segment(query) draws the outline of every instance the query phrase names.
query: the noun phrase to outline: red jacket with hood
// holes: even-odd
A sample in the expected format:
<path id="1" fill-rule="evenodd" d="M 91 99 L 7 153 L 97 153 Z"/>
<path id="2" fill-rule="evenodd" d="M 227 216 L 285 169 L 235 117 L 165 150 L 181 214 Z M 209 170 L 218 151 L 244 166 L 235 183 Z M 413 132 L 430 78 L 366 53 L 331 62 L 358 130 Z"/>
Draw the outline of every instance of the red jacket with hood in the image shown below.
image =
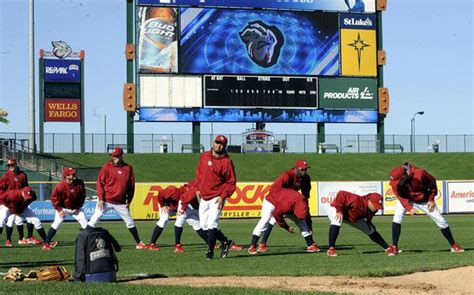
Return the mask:
<path id="1" fill-rule="evenodd" d="M 230 197 L 234 192 L 236 188 L 236 178 L 233 164 L 227 153 L 225 153 L 219 157 L 213 157 L 212 151 L 207 151 L 202 154 L 199 160 L 196 172 L 196 177 L 195 181 L 197 189 L 201 193 L 202 199 L 209 200 L 219 196 L 224 199 Z"/>
<path id="2" fill-rule="evenodd" d="M 284 218 L 284 214 L 293 214 L 297 218 L 301 220 L 305 220 L 307 215 L 308 207 L 307 203 L 303 195 L 293 190 L 283 188 L 270 195 L 266 197 L 266 200 L 271 203 L 275 206 L 274 210 L 272 214 L 279 226 L 287 230 L 289 227 Z"/>
<path id="3" fill-rule="evenodd" d="M 132 166 L 129 165 L 123 162 L 118 166 L 114 166 L 112 159 L 103 166 L 99 174 L 96 187 L 99 200 L 115 204 L 130 204 L 133 198 L 135 189 L 135 179 Z"/>

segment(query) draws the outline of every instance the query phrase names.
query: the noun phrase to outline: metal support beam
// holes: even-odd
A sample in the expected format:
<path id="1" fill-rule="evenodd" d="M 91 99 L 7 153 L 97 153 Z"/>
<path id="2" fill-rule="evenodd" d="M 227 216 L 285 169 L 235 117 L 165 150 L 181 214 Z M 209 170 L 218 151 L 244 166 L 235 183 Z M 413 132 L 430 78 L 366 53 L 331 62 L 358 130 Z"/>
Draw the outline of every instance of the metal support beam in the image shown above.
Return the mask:
<path id="1" fill-rule="evenodd" d="M 129 44 L 135 43 L 134 36 L 134 4 L 133 0 L 127 0 L 126 11 L 127 18 L 126 25 L 127 32 L 126 43 Z M 127 153 L 134 153 L 134 118 L 135 112 L 126 112 L 127 128 Z M 134 83 L 135 73 L 134 68 L 134 64 L 135 60 L 126 60 L 127 74 L 127 83 Z"/>
<path id="2" fill-rule="evenodd" d="M 192 122 L 192 137 L 193 153 L 200 153 L 200 133 L 201 123 L 199 122 Z"/>

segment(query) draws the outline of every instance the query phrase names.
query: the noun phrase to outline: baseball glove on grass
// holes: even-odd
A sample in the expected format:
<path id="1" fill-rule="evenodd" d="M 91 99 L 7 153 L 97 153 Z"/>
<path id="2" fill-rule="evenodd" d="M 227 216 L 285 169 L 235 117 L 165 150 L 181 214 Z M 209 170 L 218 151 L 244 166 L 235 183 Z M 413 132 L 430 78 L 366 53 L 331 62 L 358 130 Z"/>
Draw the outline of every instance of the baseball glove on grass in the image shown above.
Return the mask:
<path id="1" fill-rule="evenodd" d="M 17 281 L 22 281 L 25 277 L 25 276 L 19 268 L 13 267 L 11 268 L 10 268 L 8 272 L 4 277 L 4 278 L 2 279 L 16 282 Z"/>
<path id="2" fill-rule="evenodd" d="M 49 267 L 44 268 L 40 269 L 37 273 L 37 276 L 39 281 L 59 281 L 66 280 L 71 276 L 67 270 L 62 266 L 51 266 Z"/>

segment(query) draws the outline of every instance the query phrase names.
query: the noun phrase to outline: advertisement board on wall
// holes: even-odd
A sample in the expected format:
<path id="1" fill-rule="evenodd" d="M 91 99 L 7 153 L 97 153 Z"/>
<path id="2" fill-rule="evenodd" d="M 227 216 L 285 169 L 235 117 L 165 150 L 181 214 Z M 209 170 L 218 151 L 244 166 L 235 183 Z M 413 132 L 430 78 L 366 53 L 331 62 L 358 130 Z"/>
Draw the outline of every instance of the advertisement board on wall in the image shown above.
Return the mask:
<path id="1" fill-rule="evenodd" d="M 382 185 L 380 181 L 375 181 L 371 182 L 317 182 L 318 198 L 318 216 L 327 216 L 328 209 L 333 200 L 336 198 L 338 192 L 342 190 L 357 194 L 362 196 L 371 193 L 382 193 Z M 380 215 L 381 211 L 376 214 Z"/>
<path id="2" fill-rule="evenodd" d="M 80 82 L 80 60 L 64 59 L 46 59 L 46 57 L 43 61 L 43 78 L 45 82 L 56 82 L 54 81 L 63 82 Z"/>
<path id="3" fill-rule="evenodd" d="M 319 108 L 338 109 L 378 109 L 378 100 L 377 79 L 361 78 L 319 78 Z"/>
<path id="4" fill-rule="evenodd" d="M 378 110 L 320 110 L 322 109 L 310 110 L 282 109 L 254 109 L 232 108 L 223 109 L 211 108 L 200 109 L 180 108 L 140 108 L 139 116 L 139 120 L 145 122 L 290 122 L 313 123 L 376 123 L 378 119 Z"/>
<path id="5" fill-rule="evenodd" d="M 375 15 L 345 14 L 339 15 L 341 43 L 341 71 L 343 76 L 377 76 L 377 54 L 376 31 L 376 19 Z"/>
<path id="6" fill-rule="evenodd" d="M 451 213 L 464 213 L 468 212 L 473 213 L 474 211 L 474 182 L 470 181 L 446 181 L 447 188 L 448 212 Z"/>
<path id="7" fill-rule="evenodd" d="M 58 99 L 47 98 L 45 101 L 45 105 L 44 118 L 45 122 L 80 122 L 80 117 L 81 112 L 80 103 L 80 99 Z"/>
<path id="8" fill-rule="evenodd" d="M 53 221 L 56 213 L 56 209 L 52 205 L 51 201 L 36 201 L 31 203 L 30 207 L 37 217 L 42 221 Z M 86 201 L 82 208 L 87 219 L 89 220 L 92 216 L 95 210 L 96 206 L 96 201 Z M 112 209 L 102 216 L 100 220 L 121 220 L 121 218 L 116 211 Z M 72 221 L 76 222 L 74 218 L 70 215 L 67 215 L 65 218 L 66 221 Z"/>
<path id="9" fill-rule="evenodd" d="M 177 24 L 177 9 L 166 7 L 139 7 L 138 12 L 139 55 L 138 62 L 139 72 L 144 73 L 176 73 L 178 70 L 178 63 Z"/>
<path id="10" fill-rule="evenodd" d="M 253 8 L 276 9 L 315 10 L 363 13 L 375 12 L 375 0 L 345 0 L 347 1 L 325 0 L 290 1 L 286 0 L 137 0 L 138 5 L 158 5 L 162 6 L 166 5 L 179 6 L 202 6 L 200 7 L 210 6 L 242 8 Z"/>
<path id="11" fill-rule="evenodd" d="M 339 74 L 339 38 L 337 14 L 314 12 L 294 12 L 286 11 L 214 9 L 210 8 L 180 8 L 180 51 L 179 56 L 180 72 L 186 74 L 228 74 L 247 75 L 251 74 L 266 75 L 324 75 L 331 76 Z"/>

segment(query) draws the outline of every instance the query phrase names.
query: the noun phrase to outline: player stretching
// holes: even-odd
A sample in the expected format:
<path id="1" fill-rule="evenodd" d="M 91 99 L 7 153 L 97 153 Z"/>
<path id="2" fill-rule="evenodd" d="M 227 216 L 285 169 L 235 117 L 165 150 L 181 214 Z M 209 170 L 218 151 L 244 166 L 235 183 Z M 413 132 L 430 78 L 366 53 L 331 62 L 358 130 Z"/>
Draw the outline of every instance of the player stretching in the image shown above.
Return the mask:
<path id="1" fill-rule="evenodd" d="M 98 199 L 95 211 L 87 226 L 94 227 L 104 214 L 113 209 L 120 215 L 136 242 L 136 249 L 141 250 L 146 249 L 146 245 L 140 240 L 138 232 L 133 219 L 130 214 L 129 207 L 133 198 L 135 190 L 135 180 L 132 166 L 123 161 L 123 151 L 120 147 L 116 147 L 112 153 L 112 160 L 106 163 L 102 168 L 99 174 L 97 182 L 97 189 Z"/>
<path id="2" fill-rule="evenodd" d="M 214 141 L 211 150 L 203 153 L 200 158 L 197 167 L 195 180 L 197 189 L 196 196 L 200 200 L 199 213 L 200 223 L 203 230 L 208 230 L 208 249 L 206 253 L 206 259 L 212 259 L 214 256 L 214 249 L 216 244 L 216 240 L 219 233 L 218 224 L 221 212 L 225 204 L 225 200 L 232 195 L 236 188 L 236 178 L 233 164 L 226 151 L 227 139 L 224 135 L 217 135 Z M 221 258 L 225 258 L 228 254 L 230 249 L 234 243 L 232 240 L 226 239 L 222 246 L 221 253 Z"/>
<path id="3" fill-rule="evenodd" d="M 396 206 L 395 212 L 392 225 L 392 240 L 393 244 L 390 251 L 389 256 L 393 256 L 398 254 L 398 244 L 401 231 L 401 222 L 407 210 L 410 215 L 414 215 L 417 210 L 421 210 L 427 214 L 436 224 L 440 229 L 443 235 L 448 241 L 451 247 L 451 252 L 464 252 L 464 250 L 455 242 L 448 224 L 445 219 L 438 210 L 434 201 L 438 192 L 435 178 L 425 170 L 420 168 L 415 167 L 408 163 L 392 169 L 390 173 L 391 178 L 390 185 L 398 200 Z"/>

